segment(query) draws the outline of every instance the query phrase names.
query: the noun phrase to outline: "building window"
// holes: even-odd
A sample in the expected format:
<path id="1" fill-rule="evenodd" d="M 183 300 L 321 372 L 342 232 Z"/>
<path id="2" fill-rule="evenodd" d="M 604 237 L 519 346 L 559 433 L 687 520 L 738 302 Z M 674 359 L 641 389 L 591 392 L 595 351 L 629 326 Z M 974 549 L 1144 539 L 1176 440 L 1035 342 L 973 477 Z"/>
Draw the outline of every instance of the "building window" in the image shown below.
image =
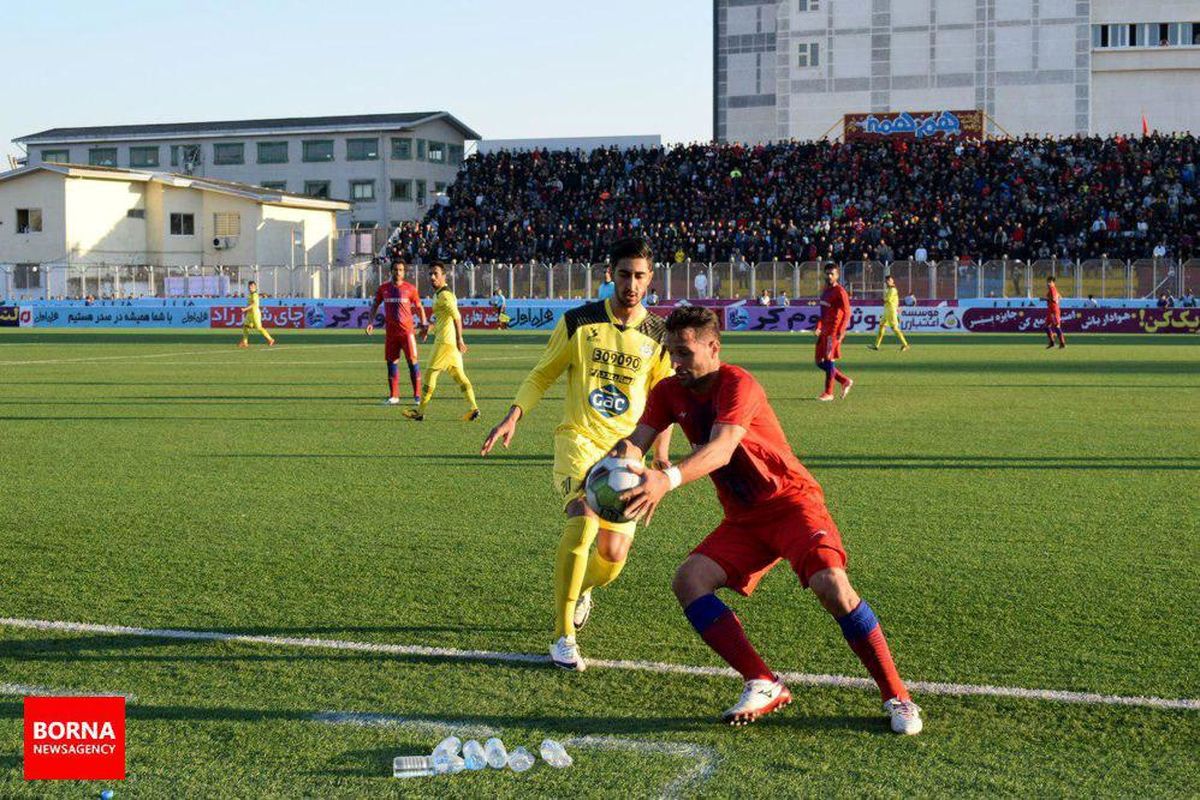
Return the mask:
<path id="1" fill-rule="evenodd" d="M 391 158 L 394 160 L 411 160 L 412 156 L 412 140 L 409 138 L 391 138 Z"/>
<path id="2" fill-rule="evenodd" d="M 450 165 L 457 166 L 461 165 L 463 161 L 464 149 L 462 145 L 449 144 L 447 148 L 448 150 L 448 162 Z"/>
<path id="3" fill-rule="evenodd" d="M 434 190 L 435 194 L 442 194 L 446 191 L 447 185 L 445 182 L 435 182 L 434 186 Z"/>
<path id="4" fill-rule="evenodd" d="M 425 180 L 416 180 L 416 201 L 418 205 L 423 205 L 426 203 L 427 195 L 427 185 Z"/>
<path id="5" fill-rule="evenodd" d="M 281 164 L 288 163 L 288 142 L 284 141 L 280 142 L 261 142 L 257 143 L 257 162 L 260 164 Z"/>
<path id="6" fill-rule="evenodd" d="M 820 10 L 820 0 L 798 0 L 798 11 L 801 12 L 816 11 Z"/>
<path id="7" fill-rule="evenodd" d="M 136 219 L 140 219 L 144 220 L 146 215 L 145 209 L 133 209 L 127 209 L 127 218 Z"/>
<path id="8" fill-rule="evenodd" d="M 427 142 L 423 139 L 416 139 L 416 156 L 417 160 L 426 160 L 427 154 Z"/>
<path id="9" fill-rule="evenodd" d="M 37 264 L 16 264 L 14 274 L 14 289 L 38 289 L 42 288 L 41 279 L 41 273 Z"/>
<path id="10" fill-rule="evenodd" d="M 374 229 L 377 225 L 376 221 L 366 220 L 352 222 L 352 226 L 355 230 Z"/>
<path id="11" fill-rule="evenodd" d="M 160 163 L 160 148 L 157 146 L 139 146 L 130 148 L 130 157 L 129 161 L 130 167 L 157 167 Z"/>
<path id="12" fill-rule="evenodd" d="M 436 163 L 445 163 L 446 159 L 445 144 L 441 142 L 428 141 L 428 161 Z"/>
<path id="13" fill-rule="evenodd" d="M 411 180 L 391 180 L 392 189 L 391 194 L 391 200 L 399 202 L 410 202 L 412 199 L 412 184 Z"/>
<path id="14" fill-rule="evenodd" d="M 304 194 L 314 198 L 325 199 L 329 199 L 330 195 L 330 181 L 306 181 L 304 185 Z"/>
<path id="15" fill-rule="evenodd" d="M 244 163 L 244 143 L 218 143 L 213 145 L 213 163 L 216 165 L 239 165 Z"/>
<path id="16" fill-rule="evenodd" d="M 351 200 L 355 202 L 372 201 L 375 199 L 375 182 L 372 180 L 354 180 L 350 182 L 350 194 Z"/>
<path id="17" fill-rule="evenodd" d="M 334 160 L 334 145 L 333 140 L 310 140 L 303 142 L 303 160 L 306 162 L 330 162 Z"/>
<path id="18" fill-rule="evenodd" d="M 98 166 L 117 167 L 117 148 L 89 148 L 89 165 Z"/>
<path id="19" fill-rule="evenodd" d="M 379 140 L 375 138 L 347 139 L 347 161 L 379 160 Z"/>
<path id="20" fill-rule="evenodd" d="M 797 66 L 800 68 L 807 68 L 818 67 L 820 63 L 819 58 L 819 42 L 803 42 L 798 45 L 798 59 Z"/>
<path id="21" fill-rule="evenodd" d="M 70 163 L 70 159 L 69 150 L 63 149 L 57 149 L 55 150 L 45 150 L 41 151 L 41 159 L 43 163 Z"/>
<path id="22" fill-rule="evenodd" d="M 214 235 L 218 237 L 235 236 L 240 235 L 240 214 L 236 212 L 217 212 L 213 214 L 214 223 L 213 227 Z"/>
<path id="23" fill-rule="evenodd" d="M 42 209 L 20 209 L 19 207 L 16 211 L 16 230 L 18 234 L 25 234 L 42 232 L 43 226 Z"/>
<path id="24" fill-rule="evenodd" d="M 169 225 L 170 235 L 177 236 L 193 236 L 195 233 L 195 227 L 194 214 L 186 213 L 171 213 L 169 216 Z"/>
<path id="25" fill-rule="evenodd" d="M 263 181 L 259 183 L 260 187 L 271 190 L 285 192 L 287 191 L 286 186 L 287 186 L 286 181 Z"/>

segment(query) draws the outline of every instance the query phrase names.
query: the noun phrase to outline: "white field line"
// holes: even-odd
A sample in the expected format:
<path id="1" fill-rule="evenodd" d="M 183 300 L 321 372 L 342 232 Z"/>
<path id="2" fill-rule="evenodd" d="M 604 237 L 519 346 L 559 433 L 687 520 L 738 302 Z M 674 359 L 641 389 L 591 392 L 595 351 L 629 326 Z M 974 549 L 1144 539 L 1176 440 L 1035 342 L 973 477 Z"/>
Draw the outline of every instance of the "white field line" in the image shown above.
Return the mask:
<path id="1" fill-rule="evenodd" d="M 173 351 L 161 353 L 138 355 L 104 356 L 96 356 L 80 358 L 0 361 L 0 365 L 7 366 L 76 363 L 88 363 L 98 361 L 116 361 L 150 359 L 172 357 L 210 353 L 211 349 L 204 351 Z"/>
<path id="2" fill-rule="evenodd" d="M 621 750 L 651 755 L 660 755 L 690 759 L 697 763 L 675 777 L 662 791 L 662 798 L 676 798 L 703 785 L 716 771 L 719 758 L 714 748 L 686 742 L 656 742 L 625 738 L 589 735 L 564 740 L 564 747 Z M 441 736 L 455 735 L 464 738 L 470 737 L 481 739 L 502 735 L 501 731 L 471 723 L 446 720 L 411 719 L 398 716 L 352 712 L 329 711 L 314 715 L 311 720 L 328 724 L 370 727 L 398 727 Z M 536 747 L 530 750 L 536 753 Z"/>
<path id="3" fill-rule="evenodd" d="M 76 696 L 123 697 L 129 702 L 136 702 L 136 696 L 127 693 L 71 689 L 62 689 L 33 685 L 6 683 L 0 683 L 0 696 L 43 696 L 72 697 Z"/>
<path id="4" fill-rule="evenodd" d="M 343 650 L 394 655 L 411 655 L 458 660 L 540 664 L 548 662 L 548 657 L 537 654 L 475 650 L 329 639 L 252 635 L 200 630 L 158 629 L 74 622 L 13 618 L 0 618 L 0 627 L 5 627 L 196 641 L 216 641 L 301 648 Z M 910 681 L 907 686 L 917 694 L 956 696 L 985 696 L 1093 705 L 1127 706 L 1163 709 L 1200 710 L 1200 699 L 1115 695 L 1073 691 L 926 681 Z M 731 668 L 689 665 L 650 661 L 589 659 L 587 664 L 593 668 L 711 677 L 739 677 Z M 789 672 L 779 672 L 781 679 L 794 684 L 875 690 L 875 684 L 870 679 L 836 675 Z"/>

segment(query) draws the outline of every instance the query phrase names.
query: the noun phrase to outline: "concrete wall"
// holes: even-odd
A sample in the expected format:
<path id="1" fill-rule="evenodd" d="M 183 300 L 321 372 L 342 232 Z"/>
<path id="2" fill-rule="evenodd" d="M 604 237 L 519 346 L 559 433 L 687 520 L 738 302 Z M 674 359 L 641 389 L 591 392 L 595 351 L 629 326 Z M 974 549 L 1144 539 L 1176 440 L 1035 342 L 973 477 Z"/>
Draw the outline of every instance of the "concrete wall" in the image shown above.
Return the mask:
<path id="1" fill-rule="evenodd" d="M 65 185 L 67 229 L 67 248 L 71 264 L 111 264 L 136 265 L 149 263 L 147 251 L 147 219 L 128 216 L 131 209 L 145 214 L 144 183 L 130 180 L 107 180 L 58 177 Z"/>
<path id="2" fill-rule="evenodd" d="M 258 234 L 258 254 L 256 264 L 290 266 L 293 262 L 297 265 L 332 264 L 334 236 L 336 221 L 334 212 L 313 210 L 267 204 L 262 206 L 262 214 Z M 292 236 L 296 231 L 300 234 L 302 242 L 292 253 Z"/>
<path id="3" fill-rule="evenodd" d="M 54 173 L 38 172 L 0 183 L 0 264 L 23 264 L 57 262 L 65 260 L 67 252 L 66 209 L 64 178 Z M 41 208 L 43 232 L 21 234 L 17 232 L 17 211 L 23 209 Z"/>
<path id="4" fill-rule="evenodd" d="M 1180 47 L 1176 48 L 1138 48 L 1097 50 L 1094 55 L 1092 131 L 1100 135 L 1141 133 L 1141 113 L 1146 113 L 1150 127 L 1159 132 L 1200 131 L 1200 47 Z"/>

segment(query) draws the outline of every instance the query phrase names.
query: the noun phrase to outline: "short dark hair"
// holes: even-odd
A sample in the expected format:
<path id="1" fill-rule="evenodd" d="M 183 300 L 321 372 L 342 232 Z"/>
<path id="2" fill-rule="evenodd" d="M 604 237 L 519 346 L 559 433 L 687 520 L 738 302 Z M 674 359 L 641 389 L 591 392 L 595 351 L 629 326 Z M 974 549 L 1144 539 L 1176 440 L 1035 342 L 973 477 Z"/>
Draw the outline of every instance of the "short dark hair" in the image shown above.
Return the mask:
<path id="1" fill-rule="evenodd" d="M 1055 283 L 1056 279 L 1054 275 L 1048 275 L 1046 279 L 1047 283 Z"/>
<path id="2" fill-rule="evenodd" d="M 823 271 L 827 272 L 833 270 L 839 270 L 839 265 L 835 262 L 826 262 L 823 267 Z"/>
<path id="3" fill-rule="evenodd" d="M 665 321 L 665 326 L 668 333 L 679 333 L 685 329 L 693 329 L 698 336 L 701 332 L 711 332 L 719 341 L 720 337 L 720 326 L 717 315 L 712 309 L 702 306 L 683 306 L 675 308 Z"/>
<path id="4" fill-rule="evenodd" d="M 620 261 L 630 259 L 646 259 L 650 264 L 651 270 L 653 270 L 653 257 L 651 248 L 647 238 L 640 236 L 634 236 L 621 239 L 614 243 L 610 252 L 609 263 L 614 268 Z"/>
<path id="5" fill-rule="evenodd" d="M 430 264 L 429 269 L 432 270 L 436 269 L 441 271 L 444 275 L 446 271 L 443 262 L 439 261 L 434 261 Z"/>

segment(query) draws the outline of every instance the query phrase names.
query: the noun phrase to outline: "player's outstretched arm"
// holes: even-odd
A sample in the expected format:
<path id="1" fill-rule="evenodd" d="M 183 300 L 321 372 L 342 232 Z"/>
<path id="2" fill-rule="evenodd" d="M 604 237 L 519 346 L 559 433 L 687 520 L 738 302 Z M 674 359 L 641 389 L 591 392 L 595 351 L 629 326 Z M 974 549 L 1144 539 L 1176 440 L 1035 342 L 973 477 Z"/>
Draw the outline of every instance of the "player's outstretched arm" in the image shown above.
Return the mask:
<path id="1" fill-rule="evenodd" d="M 523 415 L 520 407 L 513 405 L 503 419 L 490 431 L 481 448 L 480 455 L 485 457 L 490 452 L 498 441 L 506 448 L 515 434 L 517 424 Z"/>
<path id="2" fill-rule="evenodd" d="M 653 442 L 653 451 L 652 468 L 658 470 L 665 470 L 671 466 L 670 455 L 670 444 L 673 426 L 668 426 L 656 436 Z"/>
<path id="3" fill-rule="evenodd" d="M 628 503 L 625 513 L 630 517 L 641 517 L 648 524 L 657 506 L 668 492 L 683 484 L 699 479 L 729 463 L 733 453 L 746 433 L 746 429 L 741 426 L 728 424 L 715 424 L 712 429 L 709 441 L 676 465 L 665 470 L 645 469 L 641 467 L 631 467 L 630 471 L 644 476 L 640 485 L 621 494 L 620 498 Z"/>
<path id="4" fill-rule="evenodd" d="M 368 317 L 367 326 L 366 324 L 365 332 L 368 336 L 372 334 L 374 330 L 374 322 L 380 304 L 378 300 L 376 300 L 371 307 Z"/>

